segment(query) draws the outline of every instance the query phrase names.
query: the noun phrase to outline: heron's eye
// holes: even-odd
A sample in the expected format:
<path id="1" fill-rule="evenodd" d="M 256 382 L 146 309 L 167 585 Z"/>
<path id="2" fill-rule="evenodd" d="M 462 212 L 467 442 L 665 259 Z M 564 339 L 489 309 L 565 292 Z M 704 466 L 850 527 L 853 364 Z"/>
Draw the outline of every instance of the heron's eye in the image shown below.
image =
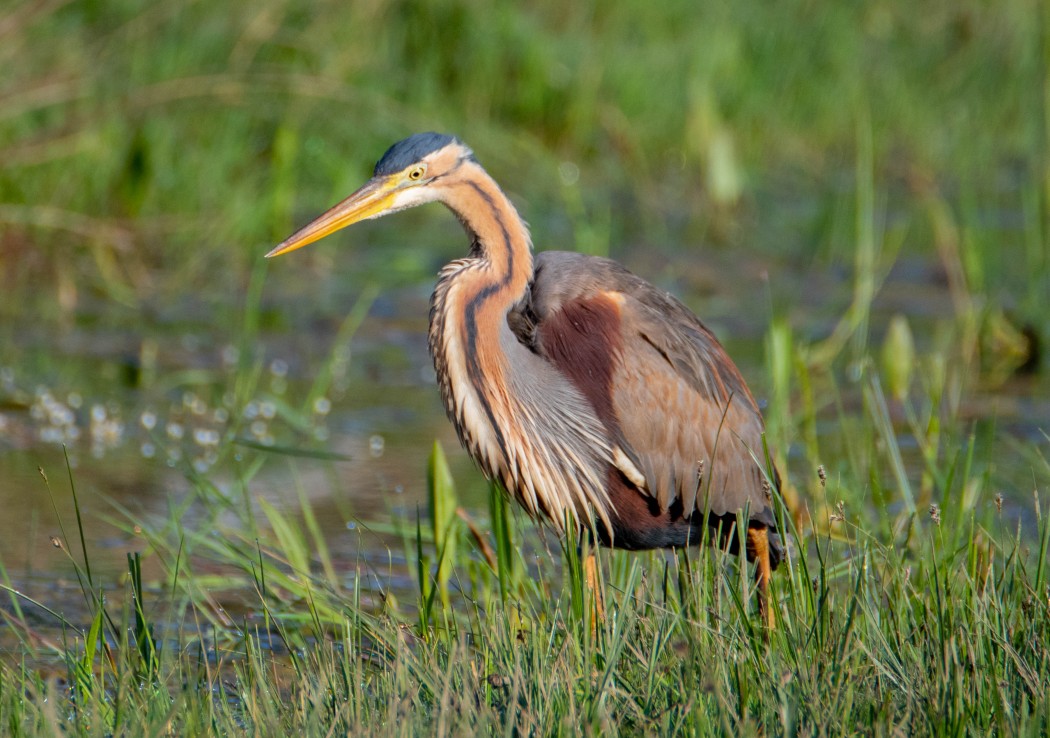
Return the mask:
<path id="1" fill-rule="evenodd" d="M 417 181 L 421 179 L 425 173 L 426 169 L 424 166 L 418 166 L 411 170 L 408 175 L 408 178 L 413 181 Z"/>

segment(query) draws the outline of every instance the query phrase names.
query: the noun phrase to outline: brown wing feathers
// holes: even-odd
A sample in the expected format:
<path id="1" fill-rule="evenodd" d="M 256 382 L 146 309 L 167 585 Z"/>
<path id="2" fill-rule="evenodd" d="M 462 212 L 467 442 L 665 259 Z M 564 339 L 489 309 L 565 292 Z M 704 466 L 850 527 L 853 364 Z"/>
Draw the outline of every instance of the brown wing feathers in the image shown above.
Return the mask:
<path id="1" fill-rule="evenodd" d="M 694 510 L 708 510 L 718 517 L 749 507 L 752 520 L 774 528 L 774 520 L 762 486 L 763 475 L 751 455 L 761 458 L 762 423 L 756 405 L 742 378 L 717 341 L 686 307 L 609 260 L 561 252 L 538 253 L 528 312 L 535 331 L 524 331 L 534 349 L 569 377 L 591 404 L 626 458 L 626 465 L 637 467 L 645 481 L 641 488 L 631 482 L 631 475 L 610 470 L 610 497 L 621 519 L 649 517 L 652 529 L 664 530 L 669 541 L 653 541 L 644 530 L 616 530 L 616 546 L 679 545 L 683 536 L 696 535 L 688 520 Z M 704 463 L 703 493 L 697 494 L 697 477 L 701 459 Z M 676 531 L 675 518 L 682 518 Z"/>
<path id="2" fill-rule="evenodd" d="M 586 297 L 581 297 L 565 303 L 538 326 L 540 342 L 544 355 L 571 379 L 593 406 L 598 416 L 610 430 L 618 428 L 618 422 L 613 407 L 613 373 L 623 360 L 621 323 L 618 305 L 607 294 L 599 293 Z"/>

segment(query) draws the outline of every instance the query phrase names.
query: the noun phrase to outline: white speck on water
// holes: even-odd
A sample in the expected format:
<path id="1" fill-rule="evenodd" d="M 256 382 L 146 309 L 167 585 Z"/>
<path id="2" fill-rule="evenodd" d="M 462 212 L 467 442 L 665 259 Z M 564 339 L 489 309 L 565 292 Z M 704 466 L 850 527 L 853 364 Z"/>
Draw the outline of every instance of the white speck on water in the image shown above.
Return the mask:
<path id="1" fill-rule="evenodd" d="M 213 446 L 218 444 L 220 440 L 220 434 L 216 430 L 205 428 L 198 428 L 194 430 L 194 441 L 201 446 Z"/>
<path id="2" fill-rule="evenodd" d="M 385 439 L 380 435 L 376 434 L 371 436 L 369 440 L 369 451 L 371 456 L 377 458 L 382 456 L 385 448 Z"/>

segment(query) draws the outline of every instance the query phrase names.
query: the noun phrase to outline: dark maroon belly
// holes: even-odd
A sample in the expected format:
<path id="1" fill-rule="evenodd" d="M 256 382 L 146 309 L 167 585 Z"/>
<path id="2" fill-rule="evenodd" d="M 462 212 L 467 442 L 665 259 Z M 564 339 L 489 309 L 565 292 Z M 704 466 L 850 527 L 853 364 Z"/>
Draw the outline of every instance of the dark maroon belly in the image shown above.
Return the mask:
<path id="1" fill-rule="evenodd" d="M 628 550 L 645 550 L 663 548 L 676 548 L 697 545 L 705 542 L 727 548 L 732 553 L 738 553 L 740 536 L 736 532 L 737 517 L 733 514 L 704 516 L 701 512 L 693 511 L 687 516 L 680 500 L 663 510 L 656 499 L 640 492 L 630 485 L 617 470 L 610 470 L 609 492 L 613 510 L 610 532 L 603 523 L 598 525 L 597 538 L 601 545 Z M 783 549 L 779 536 L 771 529 L 770 542 L 771 563 L 775 567 L 782 558 Z M 764 523 L 752 522 L 752 526 L 767 527 Z M 752 560 L 752 552 L 748 551 L 748 559 Z"/>

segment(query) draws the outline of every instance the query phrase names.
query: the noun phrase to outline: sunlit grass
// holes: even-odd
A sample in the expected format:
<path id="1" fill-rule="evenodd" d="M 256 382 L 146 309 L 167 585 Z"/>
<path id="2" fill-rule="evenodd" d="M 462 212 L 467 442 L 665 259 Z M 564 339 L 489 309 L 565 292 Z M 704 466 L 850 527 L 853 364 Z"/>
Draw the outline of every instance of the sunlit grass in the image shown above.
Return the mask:
<path id="1" fill-rule="evenodd" d="M 859 361 L 863 403 L 859 411 L 840 410 L 832 435 L 850 438 L 843 457 L 795 475 L 778 518 L 791 554 L 772 580 L 777 629 L 766 633 L 758 616 L 751 567 L 713 547 L 668 553 L 600 552 L 608 619 L 596 624 L 575 545 L 535 528 L 493 488 L 487 512 L 461 508 L 440 446 L 431 454 L 428 509 L 396 515 L 391 524 L 363 523 L 390 546 L 387 571 L 366 560 L 335 562 L 308 497 L 299 486 L 280 507 L 252 498 L 253 481 L 264 464 L 288 465 L 295 480 L 303 464 L 330 464 L 321 455 L 241 446 L 237 484 L 223 484 L 186 466 L 195 491 L 185 503 L 204 507 L 192 530 L 181 525 L 186 505 L 173 506 L 167 518 L 145 520 L 123 510 L 117 522 L 141 542 L 119 584 L 101 580 L 92 570 L 71 475 L 75 527 L 66 526 L 55 545 L 67 553 L 87 604 L 82 620 L 73 623 L 48 603 L 29 600 L 4 583 L 6 627 L 18 637 L 20 658 L 0 660 L 0 709 L 12 735 L 51 734 L 66 724 L 79 734 L 172 732 L 414 734 L 421 732 L 678 734 L 871 732 L 1044 734 L 1050 726 L 1050 524 L 1043 509 L 1050 467 L 1036 445 L 1028 456 L 1036 497 L 1017 523 L 989 483 L 989 464 L 950 413 L 934 425 L 928 418 L 943 413 L 936 395 L 910 384 L 904 393 L 884 391 L 871 357 L 863 350 Z M 931 447 L 917 485 L 905 465 L 888 406 L 905 402 L 907 417 Z M 769 344 L 774 366 L 807 349 L 775 327 Z M 143 581 L 144 560 L 161 573 L 155 581 Z M 806 420 L 781 417 L 782 434 Z M 52 482 L 50 495 L 67 494 Z"/>
<path id="2" fill-rule="evenodd" d="M 1027 533 L 1006 524 L 995 500 L 984 500 L 966 515 L 938 508 L 911 513 L 865 512 L 834 504 L 819 525 L 798 529 L 786 520 L 793 555 L 773 580 L 778 628 L 767 635 L 760 625 L 747 566 L 715 549 L 637 555 L 601 552 L 609 617 L 592 631 L 589 608 L 580 604 L 582 582 L 573 545 L 563 549 L 495 503 L 503 521 L 449 515 L 455 504 L 447 477 L 437 469 L 431 499 L 438 518 L 402 521 L 406 569 L 416 571 L 417 596 L 377 597 L 368 567 L 336 571 L 328 560 L 306 499 L 282 512 L 267 505 L 264 525 L 253 526 L 239 500 L 217 501 L 213 489 L 198 490 L 239 519 L 206 531 L 181 531 L 175 519 L 151 525 L 135 520 L 148 553 L 163 563 L 163 580 L 144 584 L 138 553 L 128 558 L 128 575 L 119 587 L 88 579 L 91 551 L 82 561 L 76 528 L 58 542 L 74 559 L 92 614 L 84 624 L 66 623 L 62 643 L 45 641 L 18 607 L 7 608 L 4 621 L 21 638 L 23 659 L 0 661 L 0 708 L 11 735 L 47 734 L 69 724 L 80 734 L 298 731 L 406 735 L 422 731 L 466 733 L 652 733 L 863 732 L 1044 734 L 1050 725 L 1050 578 L 1046 562 L 1050 523 L 1038 508 Z M 852 481 L 814 475 L 804 483 L 814 499 L 836 499 Z M 227 613 L 213 598 L 240 591 L 247 604 L 238 614 Z M 226 569 L 222 581 L 196 575 L 195 567 Z M 504 529 L 515 539 L 505 547 L 489 531 Z M 4 586 L 13 605 L 28 604 Z M 1050 469 L 1037 480 L 1044 495 Z"/>

